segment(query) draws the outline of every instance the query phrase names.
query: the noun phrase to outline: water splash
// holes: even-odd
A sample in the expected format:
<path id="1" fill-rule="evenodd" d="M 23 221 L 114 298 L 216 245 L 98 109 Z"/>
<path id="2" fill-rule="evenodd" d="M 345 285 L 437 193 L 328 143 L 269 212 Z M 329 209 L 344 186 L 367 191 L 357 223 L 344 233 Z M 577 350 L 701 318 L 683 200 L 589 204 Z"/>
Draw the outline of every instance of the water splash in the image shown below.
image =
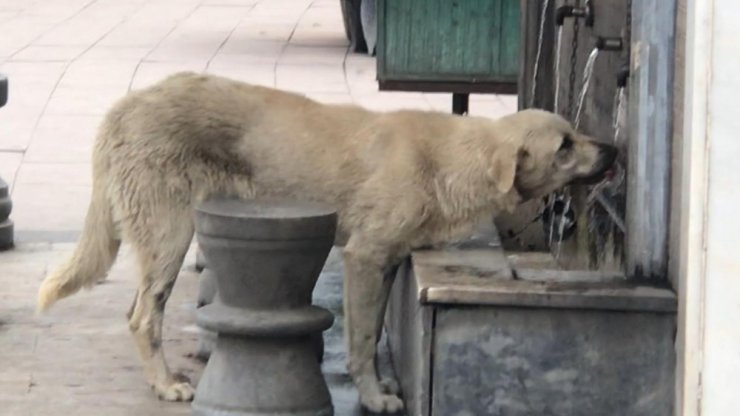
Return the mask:
<path id="1" fill-rule="evenodd" d="M 613 175 L 605 180 L 593 186 L 588 195 L 586 201 L 586 205 L 590 208 L 594 203 L 598 203 L 606 213 L 611 221 L 622 233 L 626 233 L 626 226 L 622 217 L 612 202 L 613 198 L 622 193 L 622 189 L 626 176 L 625 170 L 620 163 L 616 163 L 613 169 Z M 626 91 L 625 87 L 618 87 L 615 93 L 612 118 L 612 126 L 614 131 L 613 144 L 619 148 L 620 137 L 626 111 Z"/>
<path id="2" fill-rule="evenodd" d="M 625 173 L 618 161 L 614 168 L 612 176 L 598 183 L 592 187 L 587 197 L 587 204 L 589 205 L 597 201 L 601 202 L 605 201 L 604 192 L 610 189 L 613 190 L 623 183 L 625 178 Z M 619 147 L 620 136 L 623 123 L 623 118 L 625 113 L 626 95 L 624 86 L 616 89 L 614 100 L 612 118 L 612 126 L 614 131 L 613 142 L 615 146 Z M 609 211 L 608 207 L 604 208 Z"/>
<path id="3" fill-rule="evenodd" d="M 599 48 L 594 48 L 591 52 L 586 63 L 583 74 L 581 91 L 579 97 L 577 110 L 574 122 L 575 129 L 578 129 L 580 125 L 582 111 L 586 96 L 588 92 L 594 70 L 594 65 L 599 54 Z"/>
<path id="4" fill-rule="evenodd" d="M 621 128 L 623 124 L 623 118 L 626 113 L 625 109 L 626 101 L 626 93 L 624 87 L 619 87 L 615 94 L 614 105 L 613 107 L 614 111 L 613 116 L 613 128 L 614 130 L 613 143 L 618 146 L 620 140 Z"/>
<path id="5" fill-rule="evenodd" d="M 556 45 L 556 51 L 555 55 L 556 59 L 555 64 L 555 71 L 554 112 L 555 114 L 559 114 L 559 106 L 560 84 L 560 67 L 561 53 L 563 30 L 563 26 L 561 25 L 558 30 Z"/>
<path id="6" fill-rule="evenodd" d="M 565 204 L 563 212 L 559 226 L 559 232 L 557 245 L 557 249 L 555 257 L 556 261 L 560 259 L 561 249 L 567 220 L 567 216 L 564 214 L 569 211 L 572 199 L 569 194 L 565 199 Z"/>
<path id="7" fill-rule="evenodd" d="M 530 107 L 533 107 L 536 95 L 537 85 L 537 77 L 539 70 L 540 63 L 544 38 L 544 31 L 545 21 L 547 16 L 547 12 L 550 0 L 544 0 L 541 12 L 536 56 L 534 64 L 534 69 L 533 73 L 531 97 L 530 98 Z"/>
<path id="8" fill-rule="evenodd" d="M 556 114 L 560 114 L 559 98 L 560 98 L 560 87 L 561 83 L 560 72 L 561 52 L 563 32 L 563 27 L 562 25 L 558 28 L 555 52 L 554 79 L 554 105 L 553 112 Z M 553 213 L 554 211 L 556 201 L 560 196 L 557 192 L 553 192 L 548 196 L 549 208 L 549 212 Z M 549 224 L 548 241 L 548 247 L 552 247 L 553 243 L 555 228 L 555 222 L 552 218 Z"/>
<path id="9" fill-rule="evenodd" d="M 553 242 L 554 230 L 554 226 L 555 222 L 553 216 L 554 214 L 555 204 L 557 197 L 557 193 L 551 193 L 548 200 L 549 204 L 550 219 L 549 224 L 549 228 L 548 247 L 552 247 Z"/>
<path id="10" fill-rule="evenodd" d="M 622 233 L 626 233 L 626 226 L 624 222 L 618 213 L 616 209 L 606 197 L 602 192 L 596 193 L 594 198 L 601 205 L 604 210 L 609 216 L 613 223 L 619 228 Z"/>

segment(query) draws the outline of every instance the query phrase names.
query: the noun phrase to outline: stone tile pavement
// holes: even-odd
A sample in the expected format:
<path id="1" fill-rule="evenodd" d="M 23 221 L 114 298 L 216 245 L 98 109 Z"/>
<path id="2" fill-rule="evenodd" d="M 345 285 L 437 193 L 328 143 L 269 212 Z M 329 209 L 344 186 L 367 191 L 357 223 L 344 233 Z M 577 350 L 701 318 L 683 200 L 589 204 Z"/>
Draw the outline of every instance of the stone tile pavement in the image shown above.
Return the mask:
<path id="1" fill-rule="evenodd" d="M 136 286 L 134 257 L 125 247 L 105 282 L 90 291 L 84 291 L 56 305 L 49 314 L 39 317 L 33 314 L 33 302 L 39 284 L 49 269 L 64 259 L 74 247 L 74 243 L 23 243 L 16 251 L 0 252 L 0 416 L 54 416 L 68 414 L 82 416 L 162 416 L 191 414 L 189 404 L 158 401 L 145 382 L 133 341 L 129 334 L 125 316 L 134 295 Z M 342 268 L 338 251 L 333 251 L 321 276 L 314 295 L 315 303 L 331 310 L 336 315 L 335 324 L 325 334 L 325 353 L 323 370 L 329 384 L 336 416 L 361 415 L 356 392 L 345 369 L 345 352 L 342 333 Z M 167 306 L 163 340 L 168 361 L 173 370 L 185 374 L 196 384 L 204 366 L 191 356 L 197 350 L 198 330 L 193 321 L 198 280 L 194 267 L 194 250 L 191 250 Z"/>
<path id="2" fill-rule="evenodd" d="M 36 287 L 48 269 L 68 255 L 79 232 L 90 195 L 90 154 L 97 126 L 110 104 L 131 89 L 145 87 L 179 69 L 211 73 L 298 92 L 323 102 L 357 104 L 380 111 L 404 108 L 449 111 L 451 95 L 377 91 L 374 58 L 348 52 L 338 0 L 0 0 L 0 72 L 9 75 L 11 91 L 8 105 L 0 109 L 0 175 L 11 185 L 18 249 L 0 255 L 0 416 L 52 415 L 70 413 L 81 415 L 150 415 L 189 414 L 188 405 L 158 403 L 145 385 L 124 316 L 134 294 L 135 269 L 129 255 L 122 256 L 105 284 L 62 303 L 48 316 L 37 318 L 32 315 Z M 187 268 L 180 278 L 168 310 L 166 345 L 171 364 L 198 379 L 199 365 L 186 356 L 196 348 L 192 312 L 197 275 Z M 327 343 L 327 372 L 331 374 L 340 407 L 347 415 L 354 406 L 353 394 L 346 385 L 339 334 L 335 343 Z M 472 96 L 471 114 L 496 117 L 516 110 L 515 96 Z M 339 311 L 341 272 L 326 270 L 321 284 L 326 290 L 318 301 L 330 303 Z"/>
<path id="3" fill-rule="evenodd" d="M 25 243 L 17 250 L 0 254 L 0 375 L 0 416 L 104 415 L 109 416 L 123 416 L 188 415 L 190 409 L 186 404 L 158 402 L 144 381 L 134 344 L 128 333 L 125 315 L 135 290 L 133 257 L 124 252 L 105 283 L 66 302 L 61 302 L 48 316 L 36 317 L 33 313 L 34 292 L 48 268 L 62 260 L 74 246 L 70 243 Z M 164 339 L 170 366 L 196 379 L 202 366 L 187 356 L 196 346 L 195 329 L 192 324 L 193 294 L 197 288 L 196 274 L 192 271 L 183 271 L 168 307 Z"/>

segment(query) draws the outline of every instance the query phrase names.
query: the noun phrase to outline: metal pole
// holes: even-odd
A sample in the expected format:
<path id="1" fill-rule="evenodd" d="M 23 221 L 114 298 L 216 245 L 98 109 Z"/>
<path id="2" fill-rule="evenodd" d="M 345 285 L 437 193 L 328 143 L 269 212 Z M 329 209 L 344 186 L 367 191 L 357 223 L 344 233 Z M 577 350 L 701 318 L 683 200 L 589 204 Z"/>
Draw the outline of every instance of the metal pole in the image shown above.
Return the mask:
<path id="1" fill-rule="evenodd" d="M 469 94 L 453 93 L 452 102 L 452 110 L 454 114 L 463 115 L 467 114 L 469 110 Z"/>

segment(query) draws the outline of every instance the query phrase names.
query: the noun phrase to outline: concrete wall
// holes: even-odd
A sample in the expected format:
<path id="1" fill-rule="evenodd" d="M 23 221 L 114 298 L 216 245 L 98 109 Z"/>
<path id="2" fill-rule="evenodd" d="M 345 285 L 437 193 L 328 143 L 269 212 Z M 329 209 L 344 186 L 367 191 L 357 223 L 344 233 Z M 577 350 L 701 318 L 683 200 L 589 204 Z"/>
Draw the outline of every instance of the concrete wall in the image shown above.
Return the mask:
<path id="1" fill-rule="evenodd" d="M 679 276 L 680 280 L 680 318 L 679 351 L 683 358 L 679 364 L 683 377 L 678 387 L 681 393 L 680 410 L 682 415 L 735 415 L 740 405 L 738 375 L 740 371 L 740 262 L 740 218 L 736 214 L 740 201 L 740 172 L 738 168 L 740 117 L 740 105 L 737 98 L 740 93 L 740 57 L 736 46 L 740 43 L 740 4 L 735 0 L 687 0 L 685 104 L 681 167 L 681 219 Z"/>
<path id="2" fill-rule="evenodd" d="M 737 215 L 737 210 L 740 205 L 740 171 L 737 166 L 740 155 L 740 127 L 738 95 L 740 91 L 740 54 L 737 46 L 740 42 L 740 4 L 735 0 L 714 1 L 714 22 L 711 63 L 710 88 L 708 99 L 708 114 L 710 120 L 707 131 L 709 146 L 707 217 L 707 239 L 704 356 L 704 387 L 703 414 L 708 415 L 730 414 L 736 412 L 740 403 L 738 398 L 740 365 L 740 262 L 737 251 L 740 247 L 740 219 Z"/>

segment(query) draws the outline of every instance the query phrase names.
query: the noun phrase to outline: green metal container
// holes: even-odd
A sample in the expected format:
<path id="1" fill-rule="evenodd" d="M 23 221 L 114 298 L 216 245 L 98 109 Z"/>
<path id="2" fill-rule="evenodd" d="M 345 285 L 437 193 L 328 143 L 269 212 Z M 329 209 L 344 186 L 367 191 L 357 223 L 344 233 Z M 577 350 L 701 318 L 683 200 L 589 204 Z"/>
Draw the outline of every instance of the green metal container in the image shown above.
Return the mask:
<path id="1" fill-rule="evenodd" d="M 431 91 L 465 93 L 481 92 L 504 93 L 515 93 L 519 69 L 520 40 L 520 0 L 378 0 L 378 17 L 377 73 L 380 89 L 391 90 Z"/>

